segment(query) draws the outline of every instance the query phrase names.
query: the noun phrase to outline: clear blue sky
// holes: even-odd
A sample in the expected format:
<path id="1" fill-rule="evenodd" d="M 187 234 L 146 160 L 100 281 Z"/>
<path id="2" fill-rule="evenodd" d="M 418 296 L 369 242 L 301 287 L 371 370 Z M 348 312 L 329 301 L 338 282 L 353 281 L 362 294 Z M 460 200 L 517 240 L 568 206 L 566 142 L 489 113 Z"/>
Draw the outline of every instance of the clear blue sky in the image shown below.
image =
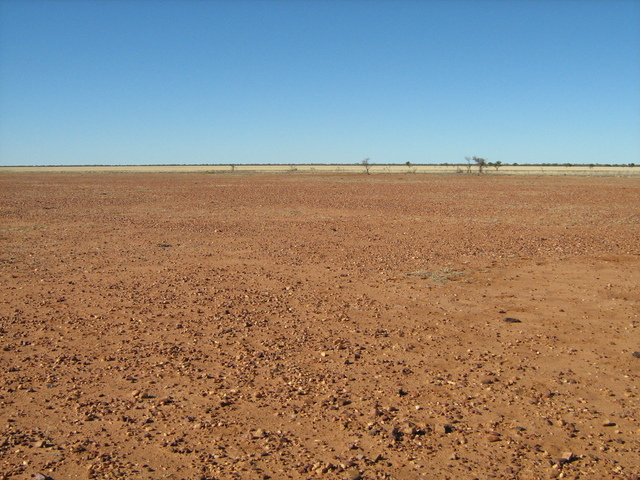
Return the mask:
<path id="1" fill-rule="evenodd" d="M 0 165 L 219 163 L 356 163 L 369 156 L 372 163 L 458 163 L 473 155 L 505 163 L 640 163 L 640 1 L 497 1 L 188 1 L 154 0 L 68 1 L 1 0 L 0 5 Z"/>

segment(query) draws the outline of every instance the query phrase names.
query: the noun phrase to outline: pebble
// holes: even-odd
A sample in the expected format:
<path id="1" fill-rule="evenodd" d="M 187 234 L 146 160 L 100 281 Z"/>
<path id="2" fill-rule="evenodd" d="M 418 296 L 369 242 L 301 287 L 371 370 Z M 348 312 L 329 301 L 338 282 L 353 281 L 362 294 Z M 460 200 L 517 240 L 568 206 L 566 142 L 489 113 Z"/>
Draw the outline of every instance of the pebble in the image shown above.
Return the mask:
<path id="1" fill-rule="evenodd" d="M 453 432 L 454 429 L 452 425 L 448 424 L 442 424 L 444 425 L 439 425 L 437 428 L 438 433 L 444 434 L 448 434 L 452 432 Z"/>
<path id="2" fill-rule="evenodd" d="M 511 323 L 521 323 L 521 320 L 511 317 L 506 317 L 505 319 L 504 317 L 504 322 Z"/>
<path id="3" fill-rule="evenodd" d="M 358 471 L 354 469 L 350 469 L 346 471 L 345 472 L 344 480 L 359 480 L 362 478 L 359 471 Z"/>
<path id="4" fill-rule="evenodd" d="M 576 456 L 571 452 L 564 452 L 561 457 L 557 460 L 554 466 L 554 468 L 559 468 L 563 465 L 567 463 L 569 463 L 575 460 L 576 460 Z"/>
<path id="5" fill-rule="evenodd" d="M 502 440 L 502 438 L 500 434 L 495 433 L 491 433 L 486 436 L 488 442 L 497 442 Z"/>
<path id="6" fill-rule="evenodd" d="M 635 351 L 632 353 L 632 357 L 633 356 L 637 358 L 640 358 L 640 351 Z"/>
<path id="7" fill-rule="evenodd" d="M 411 422 L 403 422 L 398 426 L 398 430 L 404 435 L 415 435 L 418 430 L 416 426 L 416 425 Z"/>
<path id="8" fill-rule="evenodd" d="M 135 390 L 131 392 L 131 394 L 134 398 L 141 399 L 149 399 L 154 397 L 147 392 L 138 390 Z"/>
<path id="9" fill-rule="evenodd" d="M 569 462 L 575 459 L 576 458 L 574 454 L 571 452 L 564 452 L 561 457 L 563 459 L 568 462 Z"/>

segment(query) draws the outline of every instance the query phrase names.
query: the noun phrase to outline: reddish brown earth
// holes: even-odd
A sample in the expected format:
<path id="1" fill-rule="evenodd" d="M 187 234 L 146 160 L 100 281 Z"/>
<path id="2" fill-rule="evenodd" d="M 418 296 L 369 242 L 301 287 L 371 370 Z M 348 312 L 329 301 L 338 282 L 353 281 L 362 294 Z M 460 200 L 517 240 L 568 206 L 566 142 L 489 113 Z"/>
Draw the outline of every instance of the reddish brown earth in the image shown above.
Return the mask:
<path id="1" fill-rule="evenodd" d="M 636 478 L 640 473 L 640 343 L 640 178 L 526 178 L 404 175 L 52 174 L 0 174 L 0 478 L 26 479 L 457 479 Z"/>

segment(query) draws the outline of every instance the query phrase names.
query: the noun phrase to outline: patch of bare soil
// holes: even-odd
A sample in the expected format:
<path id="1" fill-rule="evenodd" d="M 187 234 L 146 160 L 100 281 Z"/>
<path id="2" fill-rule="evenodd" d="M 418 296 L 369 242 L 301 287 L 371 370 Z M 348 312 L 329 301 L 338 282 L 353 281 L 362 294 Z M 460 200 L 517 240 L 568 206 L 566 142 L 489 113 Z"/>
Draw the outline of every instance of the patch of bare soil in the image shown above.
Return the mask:
<path id="1" fill-rule="evenodd" d="M 543 178 L 317 175 L 149 174 L 20 174 L 0 175 L 0 479 L 459 479 L 636 478 L 640 473 L 640 335 L 640 181 L 627 178 Z"/>

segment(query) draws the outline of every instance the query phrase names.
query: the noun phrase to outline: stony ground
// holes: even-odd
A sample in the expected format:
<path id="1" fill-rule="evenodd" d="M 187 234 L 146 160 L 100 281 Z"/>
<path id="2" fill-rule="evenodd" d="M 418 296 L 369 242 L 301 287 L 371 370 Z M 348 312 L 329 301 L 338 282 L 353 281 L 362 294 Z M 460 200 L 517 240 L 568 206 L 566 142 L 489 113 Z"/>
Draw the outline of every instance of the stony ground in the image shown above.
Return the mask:
<path id="1" fill-rule="evenodd" d="M 409 175 L 43 174 L 0 174 L 0 478 L 33 479 L 547 479 L 633 479 L 640 475 L 640 180 L 627 178 L 525 178 Z"/>

